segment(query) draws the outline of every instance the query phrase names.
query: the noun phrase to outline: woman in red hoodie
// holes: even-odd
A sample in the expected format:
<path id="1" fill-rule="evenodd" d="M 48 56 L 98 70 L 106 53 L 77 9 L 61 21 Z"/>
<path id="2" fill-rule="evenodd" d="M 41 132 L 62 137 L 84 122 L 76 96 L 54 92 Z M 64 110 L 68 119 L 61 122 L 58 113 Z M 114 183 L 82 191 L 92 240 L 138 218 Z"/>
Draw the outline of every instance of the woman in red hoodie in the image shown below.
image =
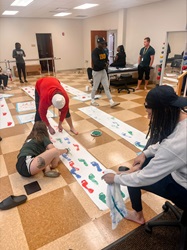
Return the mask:
<path id="1" fill-rule="evenodd" d="M 73 125 L 71 117 L 69 110 L 69 98 L 66 92 L 58 79 L 51 77 L 45 77 L 38 80 L 37 80 L 35 88 L 35 99 L 36 109 L 35 122 L 38 121 L 44 121 L 49 130 L 50 134 L 55 134 L 55 130 L 53 128 L 50 124 L 47 118 L 47 114 L 48 108 L 52 105 L 59 109 L 59 121 L 58 126 L 59 132 L 63 132 L 61 131 L 63 130 L 62 123 L 65 118 L 70 128 L 70 131 L 76 135 L 78 134 Z"/>

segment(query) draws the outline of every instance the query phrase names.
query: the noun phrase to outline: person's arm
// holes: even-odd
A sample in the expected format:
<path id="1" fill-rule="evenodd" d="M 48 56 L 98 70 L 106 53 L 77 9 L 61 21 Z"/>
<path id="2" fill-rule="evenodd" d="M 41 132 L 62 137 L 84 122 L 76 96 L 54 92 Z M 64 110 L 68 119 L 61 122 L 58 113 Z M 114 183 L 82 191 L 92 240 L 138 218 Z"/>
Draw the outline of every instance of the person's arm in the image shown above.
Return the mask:
<path id="1" fill-rule="evenodd" d="M 117 53 L 114 59 L 114 61 L 115 63 L 118 59 L 118 55 Z"/>
<path id="2" fill-rule="evenodd" d="M 124 173 L 120 175 L 115 175 L 114 178 L 114 182 L 123 185 L 136 187 L 141 186 L 147 186 L 153 184 L 162 179 L 184 165 L 184 162 L 174 153 L 163 147 L 160 147 L 155 156 L 149 163 L 146 167 L 139 171 L 134 172 L 130 174 L 126 174 Z"/>
<path id="3" fill-rule="evenodd" d="M 142 56 L 141 58 L 141 55 L 139 55 L 138 60 L 138 66 L 140 64 L 141 60 Z"/>
<path id="4" fill-rule="evenodd" d="M 26 57 L 26 55 L 24 51 L 25 50 L 21 50 L 23 51 L 23 57 Z"/>
<path id="5" fill-rule="evenodd" d="M 150 58 L 151 58 L 150 62 L 149 67 L 152 67 L 154 60 L 154 55 L 151 55 Z"/>
<path id="6" fill-rule="evenodd" d="M 13 58 L 18 58 L 19 56 L 16 52 L 16 50 L 14 48 L 12 55 Z"/>

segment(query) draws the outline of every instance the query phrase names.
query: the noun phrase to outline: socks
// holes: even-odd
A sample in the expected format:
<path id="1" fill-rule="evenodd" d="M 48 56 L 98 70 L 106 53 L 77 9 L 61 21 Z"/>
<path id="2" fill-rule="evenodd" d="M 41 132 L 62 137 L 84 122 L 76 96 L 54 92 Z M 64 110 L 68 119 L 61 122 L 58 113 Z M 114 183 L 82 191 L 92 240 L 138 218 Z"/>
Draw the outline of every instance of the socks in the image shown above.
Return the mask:
<path id="1" fill-rule="evenodd" d="M 111 98 L 109 101 L 110 104 L 113 104 L 114 102 Z"/>

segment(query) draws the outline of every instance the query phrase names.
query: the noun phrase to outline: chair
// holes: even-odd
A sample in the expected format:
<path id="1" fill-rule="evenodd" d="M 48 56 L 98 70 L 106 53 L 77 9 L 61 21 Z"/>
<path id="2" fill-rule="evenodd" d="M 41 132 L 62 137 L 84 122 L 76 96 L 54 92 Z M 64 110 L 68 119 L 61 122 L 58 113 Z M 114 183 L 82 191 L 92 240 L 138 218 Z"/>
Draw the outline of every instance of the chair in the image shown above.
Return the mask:
<path id="1" fill-rule="evenodd" d="M 187 71 L 184 72 L 180 75 L 178 77 L 178 81 L 176 90 L 176 94 L 180 96 L 182 91 L 184 92 L 184 97 L 186 95 L 185 91 L 186 79 Z"/>
<path id="2" fill-rule="evenodd" d="M 137 79 L 132 78 L 132 75 L 130 74 L 121 74 L 120 77 L 115 79 L 116 80 L 111 80 L 110 83 L 111 86 L 116 87 L 118 88 L 118 92 L 119 94 L 122 90 L 126 90 L 129 95 L 130 91 L 131 89 L 134 93 L 135 89 L 133 88 L 128 86 L 128 84 L 132 84 L 132 83 L 136 84 L 137 83 Z"/>
<path id="3" fill-rule="evenodd" d="M 180 231 L 180 237 L 179 248 L 176 249 L 181 250 L 186 250 L 187 248 L 187 210 L 182 210 L 182 212 L 181 212 L 174 206 L 170 203 L 171 202 L 166 201 L 162 208 L 163 208 L 164 212 L 166 212 L 170 209 L 172 211 L 176 218 L 176 221 L 151 221 L 146 223 L 145 230 L 146 232 L 151 233 L 153 227 L 164 226 L 166 226 L 171 227 L 169 226 L 175 227 L 179 227 Z"/>
<path id="4" fill-rule="evenodd" d="M 176 68 L 180 69 L 181 68 L 182 60 L 183 56 L 181 55 L 176 55 L 178 54 L 174 55 L 173 61 L 171 62 L 172 72 L 174 72 L 174 70 L 172 69 Z"/>

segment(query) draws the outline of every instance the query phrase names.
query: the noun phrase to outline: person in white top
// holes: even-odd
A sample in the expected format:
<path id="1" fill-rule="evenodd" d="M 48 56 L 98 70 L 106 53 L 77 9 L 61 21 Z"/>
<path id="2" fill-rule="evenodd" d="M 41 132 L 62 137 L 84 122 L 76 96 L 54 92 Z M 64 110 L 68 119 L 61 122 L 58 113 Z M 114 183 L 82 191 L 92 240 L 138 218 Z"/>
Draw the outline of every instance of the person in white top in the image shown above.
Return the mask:
<path id="1" fill-rule="evenodd" d="M 131 171 L 123 172 L 119 174 L 112 174 L 112 173 L 104 175 L 103 178 L 108 184 L 117 183 L 128 187 L 129 194 L 132 205 L 133 211 L 128 211 L 127 219 L 134 221 L 140 224 L 144 224 L 145 220 L 143 215 L 141 197 L 141 189 L 154 193 L 173 202 L 177 206 L 182 209 L 187 209 L 187 97 L 178 97 L 171 86 L 161 85 L 149 91 L 145 100 L 145 107 L 151 122 L 148 134 L 152 137 L 157 137 L 158 143 L 151 145 L 138 156 L 134 160 Z M 148 164 L 144 165 L 145 160 L 150 157 L 152 157 Z"/>

